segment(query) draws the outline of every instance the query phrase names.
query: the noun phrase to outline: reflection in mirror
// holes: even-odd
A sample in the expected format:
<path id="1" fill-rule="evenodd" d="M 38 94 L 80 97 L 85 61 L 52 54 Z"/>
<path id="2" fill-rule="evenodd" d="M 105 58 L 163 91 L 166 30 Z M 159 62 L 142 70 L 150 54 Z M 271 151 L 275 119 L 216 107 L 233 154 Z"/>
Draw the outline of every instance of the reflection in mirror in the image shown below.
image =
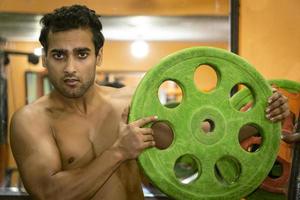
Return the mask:
<path id="1" fill-rule="evenodd" d="M 43 76 L 43 95 L 47 95 L 48 94 L 53 90 L 53 86 L 52 85 L 50 82 L 49 78 L 47 76 Z"/>
<path id="2" fill-rule="evenodd" d="M 39 94 L 37 81 L 38 75 L 35 73 L 29 72 L 25 74 L 26 78 L 25 77 L 26 83 L 25 85 L 26 89 L 26 96 L 27 96 L 26 100 L 27 104 L 31 103 L 38 98 L 38 92 Z"/>
<path id="3" fill-rule="evenodd" d="M 117 8 L 110 6 L 106 3 L 101 4 L 101 8 L 97 7 L 93 8 L 97 13 L 102 15 L 101 20 L 103 24 L 103 31 L 106 41 L 103 52 L 103 60 L 101 68 L 97 69 L 96 82 L 100 85 L 108 85 L 113 82 L 113 86 L 121 87 L 125 86 L 136 87 L 146 71 L 147 71 L 159 61 L 163 57 L 178 50 L 194 46 L 211 46 L 228 49 L 229 27 L 228 15 L 229 1 L 225 0 L 217 1 L 213 0 L 200 3 L 197 1 L 185 1 L 177 4 L 173 2 L 169 5 L 160 1 L 143 1 L 137 5 L 136 1 L 129 0 L 119 2 L 123 5 Z M 8 42 L 6 49 L 28 52 L 30 53 L 35 52 L 40 56 L 40 45 L 38 42 L 40 27 L 38 23 L 41 17 L 40 13 L 46 13 L 53 9 L 49 5 L 37 7 L 23 6 L 13 0 L 9 6 L 0 4 L 0 36 L 6 38 Z M 45 70 L 41 65 L 41 61 L 37 66 L 33 66 L 24 59 L 19 56 L 14 55 L 9 57 L 12 62 L 9 65 L 9 74 L 8 78 L 11 84 L 8 100 L 11 109 L 7 116 L 10 118 L 14 111 L 28 103 L 32 102 L 41 96 L 48 94 L 53 88 L 50 83 Z M 9 157 L 9 165 L 1 171 L 6 171 L 9 178 L 3 178 L 2 182 L 10 182 L 6 186 L 21 191 L 22 185 L 16 169 L 16 165 L 12 157 Z M 131 54 L 131 44 L 135 41 L 140 41 L 145 42 L 148 46 L 148 54 L 138 58 Z M 167 95 L 171 91 L 166 91 L 163 98 L 167 100 Z M 7 172 L 12 169 L 16 170 L 11 175 Z M 103 13 L 101 12 L 105 6 L 109 8 Z M 9 156 L 12 154 L 6 151 L 5 156 Z M 149 5 L 156 9 L 148 9 Z M 62 4 L 54 0 L 58 4 Z"/>
<path id="4" fill-rule="evenodd" d="M 49 79 L 45 73 L 46 72 L 38 72 L 32 71 L 29 71 L 25 72 L 25 80 L 26 98 L 26 102 L 27 104 L 31 103 L 36 100 L 40 97 L 49 93 L 53 88 L 53 87 L 50 82 Z"/>

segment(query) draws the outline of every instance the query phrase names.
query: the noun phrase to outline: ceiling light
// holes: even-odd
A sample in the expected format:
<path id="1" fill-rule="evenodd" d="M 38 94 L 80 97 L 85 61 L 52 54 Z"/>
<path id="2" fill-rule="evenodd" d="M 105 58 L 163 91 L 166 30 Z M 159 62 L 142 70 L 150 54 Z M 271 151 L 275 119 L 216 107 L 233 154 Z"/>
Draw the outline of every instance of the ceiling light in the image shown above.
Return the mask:
<path id="1" fill-rule="evenodd" d="M 148 55 L 149 51 L 149 47 L 148 43 L 142 40 L 136 40 L 138 41 L 134 41 L 131 45 L 131 52 L 134 57 L 139 58 L 143 58 Z"/>

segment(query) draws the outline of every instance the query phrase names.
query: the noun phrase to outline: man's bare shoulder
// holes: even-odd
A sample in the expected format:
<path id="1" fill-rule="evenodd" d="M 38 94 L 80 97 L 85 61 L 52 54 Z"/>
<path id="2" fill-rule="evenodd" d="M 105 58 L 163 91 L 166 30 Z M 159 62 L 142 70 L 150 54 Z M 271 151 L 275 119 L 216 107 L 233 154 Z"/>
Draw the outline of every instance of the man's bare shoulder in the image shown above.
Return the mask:
<path id="1" fill-rule="evenodd" d="M 119 112 L 121 112 L 127 107 L 130 105 L 132 96 L 133 96 L 135 88 L 131 87 L 115 88 L 111 87 L 101 86 L 102 95 L 103 93 L 107 98 L 112 106 Z"/>
<path id="2" fill-rule="evenodd" d="M 23 117 L 28 117 L 42 114 L 44 109 L 49 105 L 49 101 L 50 101 L 48 96 L 44 96 L 29 104 L 24 106 L 18 110 L 14 113 L 14 116 L 18 116 L 21 115 Z"/>
<path id="3" fill-rule="evenodd" d="M 132 97 L 134 93 L 135 89 L 134 87 L 130 87 L 128 86 L 121 88 L 116 88 L 104 86 L 101 86 L 101 91 L 102 89 L 103 93 L 110 96 L 110 98 L 114 99 L 125 100 L 131 100 Z"/>
<path id="4" fill-rule="evenodd" d="M 21 129 L 25 128 L 27 129 L 29 127 L 36 128 L 35 124 L 41 127 L 47 122 L 46 112 L 45 111 L 49 102 L 48 97 L 45 96 L 30 104 L 26 105 L 23 107 L 19 109 L 13 114 L 11 126 L 15 129 L 16 128 Z"/>

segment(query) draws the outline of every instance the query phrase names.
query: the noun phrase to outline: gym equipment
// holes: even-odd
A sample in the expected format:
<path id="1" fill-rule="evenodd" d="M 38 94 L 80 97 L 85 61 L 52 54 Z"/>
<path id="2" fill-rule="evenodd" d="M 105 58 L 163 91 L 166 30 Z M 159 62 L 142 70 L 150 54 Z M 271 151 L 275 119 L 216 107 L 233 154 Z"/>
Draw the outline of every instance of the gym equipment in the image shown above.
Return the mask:
<path id="1" fill-rule="evenodd" d="M 166 57 L 146 74 L 140 83 L 133 98 L 129 118 L 130 123 L 145 116 L 158 115 L 158 121 L 167 122 L 173 130 L 174 136 L 172 144 L 167 148 L 163 150 L 152 148 L 145 150 L 138 158 L 139 163 L 152 183 L 169 196 L 175 199 L 196 200 L 229 200 L 240 199 L 255 190 L 267 175 L 274 163 L 279 146 L 280 136 L 280 124 L 271 122 L 265 118 L 265 109 L 267 105 L 267 99 L 272 93 L 270 86 L 256 70 L 242 58 L 224 50 L 208 47 L 194 47 L 177 52 Z M 240 146 L 238 138 L 239 130 L 246 124 L 254 124 L 260 128 L 264 140 L 258 152 L 247 152 Z M 253 108 L 247 112 L 241 112 L 231 105 L 230 94 L 233 87 L 241 83 L 248 86 L 255 95 L 255 102 Z M 161 104 L 158 97 L 158 89 L 165 80 L 173 80 L 180 86 L 183 93 L 183 98 L 179 105 L 174 108 L 169 108 Z M 180 181 L 175 175 L 174 166 L 177 159 L 184 155 L 192 155 L 196 160 L 198 172 L 197 178 L 187 184 Z M 197 68 L 204 64 L 212 67 L 217 72 L 218 80 L 216 88 L 209 92 L 202 92 L 197 89 L 194 82 L 194 73 Z M 206 133 L 199 126 L 202 122 L 209 120 L 215 124 L 212 132 Z"/>
<path id="2" fill-rule="evenodd" d="M 6 50 L 4 51 L 7 57 L 7 61 L 9 62 L 9 57 L 7 56 L 12 55 L 23 55 L 27 56 L 27 61 L 30 63 L 35 65 L 39 63 L 39 56 L 35 55 L 36 54 L 31 53 L 16 51 L 10 51 Z"/>
<path id="3" fill-rule="evenodd" d="M 286 185 L 289 179 L 291 163 L 287 161 L 279 156 L 277 156 L 276 161 L 273 166 L 268 176 L 263 182 L 261 186 L 261 188 L 273 193 L 280 193 L 284 194 L 286 190 Z M 241 142 L 241 146 L 245 149 L 248 149 L 252 147 L 250 146 L 256 145 L 260 145 L 261 143 L 261 137 L 255 137 L 253 136 Z"/>
<path id="4" fill-rule="evenodd" d="M 283 152 L 290 151 L 291 147 L 283 142 L 281 142 L 279 155 L 277 156 L 276 163 L 277 165 L 274 164 L 273 168 L 279 167 L 282 168 L 281 172 L 275 176 L 272 175 L 272 169 L 269 175 L 262 183 L 261 188 L 268 192 L 285 194 L 286 193 L 288 181 L 290 176 L 291 162 L 291 158 L 286 156 Z M 294 81 L 286 80 L 272 80 L 268 81 L 270 85 L 273 85 L 290 93 L 298 94 L 300 91 L 300 83 Z M 252 95 L 248 89 L 243 89 L 235 94 L 232 99 L 232 104 L 238 109 L 243 109 L 242 107 L 246 105 L 252 101 Z M 242 141 L 241 146 L 245 149 L 249 148 L 252 144 L 261 144 L 261 137 L 250 137 L 249 139 Z"/>
<path id="5" fill-rule="evenodd" d="M 257 188 L 259 189 L 256 190 L 247 197 L 247 200 L 286 200 L 286 196 L 282 194 L 271 193 L 266 191 L 262 189 Z"/>
<path id="6" fill-rule="evenodd" d="M 246 87 L 245 89 L 243 89 L 237 93 L 231 98 L 231 102 L 234 107 L 238 109 L 242 109 L 242 107 L 246 105 L 250 102 L 252 101 L 252 96 L 250 92 Z M 270 85 L 274 85 L 279 87 L 291 93 L 299 93 L 300 91 L 300 83 L 293 81 L 281 79 L 273 79 L 275 80 L 270 80 L 268 81 Z"/>

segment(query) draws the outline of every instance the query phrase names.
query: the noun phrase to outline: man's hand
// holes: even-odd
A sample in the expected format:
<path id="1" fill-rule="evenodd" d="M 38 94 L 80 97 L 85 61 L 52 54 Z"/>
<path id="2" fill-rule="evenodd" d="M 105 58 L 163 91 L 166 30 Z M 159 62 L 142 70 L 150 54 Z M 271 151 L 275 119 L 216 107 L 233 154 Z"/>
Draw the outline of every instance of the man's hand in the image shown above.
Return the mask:
<path id="1" fill-rule="evenodd" d="M 133 159 L 137 158 L 142 151 L 147 148 L 154 147 L 155 145 L 152 128 L 144 128 L 142 127 L 149 123 L 156 121 L 157 117 L 153 116 L 142 118 L 129 124 L 127 122 L 128 118 L 128 114 L 129 108 L 126 108 L 122 114 L 122 119 L 120 123 L 119 130 L 119 135 L 116 141 L 113 146 L 119 149 L 126 160 L 129 159 Z"/>
<path id="2" fill-rule="evenodd" d="M 266 117 L 273 122 L 276 122 L 281 121 L 287 117 L 290 113 L 289 107 L 288 104 L 287 97 L 286 97 L 280 93 L 274 88 L 271 89 L 273 89 L 273 93 L 271 97 L 269 97 L 268 102 L 269 104 L 266 110 Z"/>
<path id="3" fill-rule="evenodd" d="M 294 133 L 290 134 L 282 133 L 281 137 L 284 142 L 291 144 L 291 143 L 300 142 L 300 133 Z"/>
<path id="4" fill-rule="evenodd" d="M 295 124 L 294 129 L 292 132 L 293 133 L 287 132 L 282 132 L 281 139 L 285 142 L 290 144 L 298 142 L 300 142 L 300 137 L 299 128 L 300 130 L 299 123 L 299 119 L 298 122 Z"/>

